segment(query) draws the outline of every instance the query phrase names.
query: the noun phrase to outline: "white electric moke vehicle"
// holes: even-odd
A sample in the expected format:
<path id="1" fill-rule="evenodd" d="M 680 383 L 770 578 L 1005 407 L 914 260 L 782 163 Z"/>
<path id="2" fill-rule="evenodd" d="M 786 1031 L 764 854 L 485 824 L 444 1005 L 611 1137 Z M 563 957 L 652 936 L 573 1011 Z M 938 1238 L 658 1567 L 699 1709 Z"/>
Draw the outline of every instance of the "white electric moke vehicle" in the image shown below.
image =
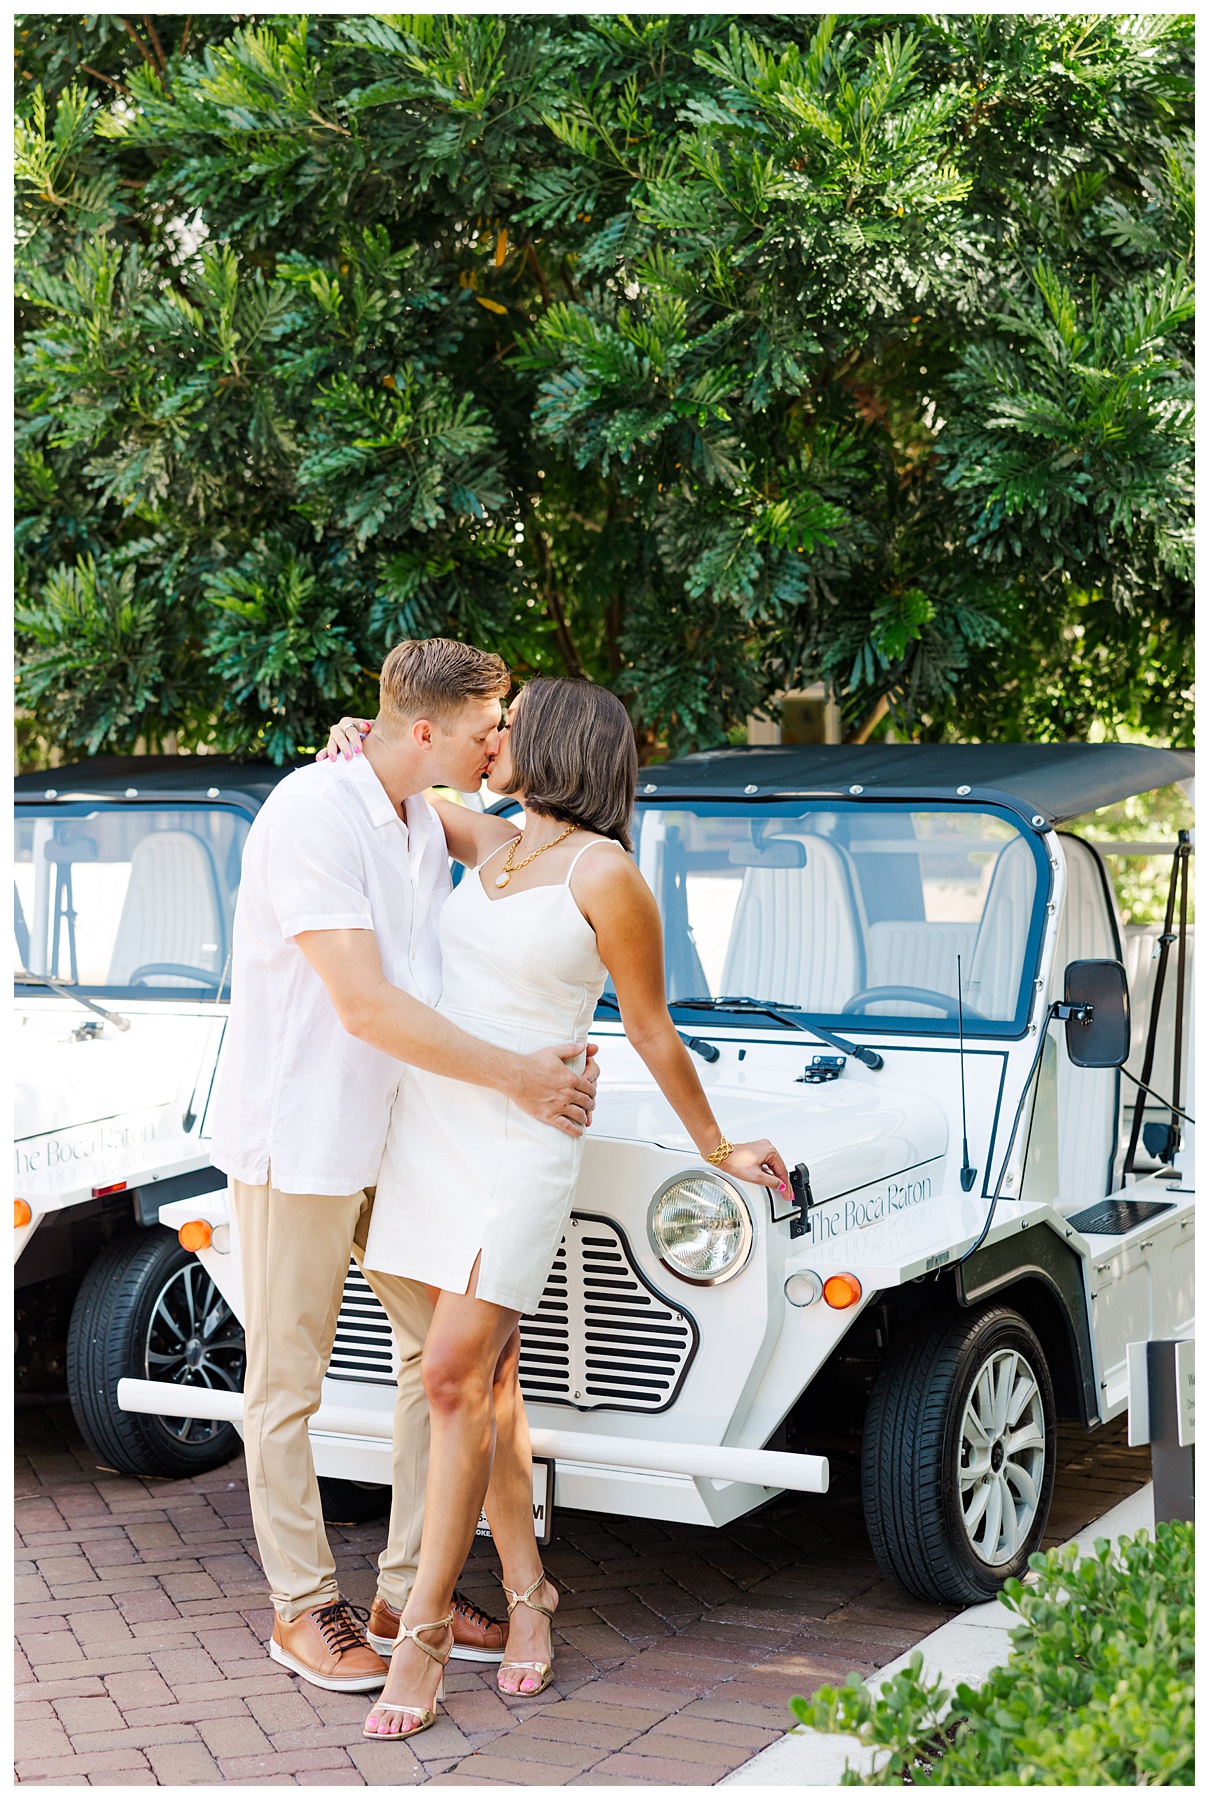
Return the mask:
<path id="1" fill-rule="evenodd" d="M 14 878 L 15 1259 L 18 1393 L 60 1391 L 65 1381 L 82 1432 L 105 1464 L 128 1472 L 181 1476 L 203 1472 L 231 1458 L 240 1443 L 230 1422 L 125 1414 L 115 1405 L 116 1382 L 129 1371 L 241 1390 L 243 1328 L 204 1269 L 158 1221 L 162 1204 L 225 1189 L 225 1177 L 210 1164 L 205 1115 L 226 1022 L 231 930 L 244 839 L 257 809 L 286 770 L 194 757 L 108 757 L 16 780 Z"/>
<path id="2" fill-rule="evenodd" d="M 771 1136 L 796 1172 L 790 1198 L 747 1187 L 703 1165 L 625 1038 L 607 993 L 597 1017 L 602 1083 L 572 1218 L 537 1314 L 522 1321 L 522 1376 L 537 1453 L 553 1461 L 556 1505 L 721 1526 L 785 1491 L 825 1492 L 829 1457 L 857 1451 L 870 1538 L 885 1571 L 914 1594 L 964 1604 L 987 1598 L 1023 1566 L 1045 1529 L 1061 1415 L 1095 1427 L 1126 1407 L 1128 1342 L 1191 1333 L 1193 1204 L 1189 968 L 1185 844 L 1175 852 L 1168 926 L 1123 927 L 1100 849 L 1058 829 L 1062 821 L 1192 775 L 1189 755 L 1133 746 L 790 747 L 704 753 L 642 772 L 635 854 L 661 905 L 673 1018 L 696 1054 L 717 1115 L 732 1137 Z M 352 1266 L 312 1443 L 320 1475 L 362 1485 L 388 1482 L 393 1350 L 387 1320 Z M 108 1444 L 129 1424 L 239 1428 L 239 1383 L 189 1359 L 168 1368 L 135 1332 L 109 1352 L 98 1307 L 86 1430 Z M 241 1315 L 238 1239 L 220 1186 L 159 1206 L 162 1244 L 181 1229 L 219 1306 Z"/>

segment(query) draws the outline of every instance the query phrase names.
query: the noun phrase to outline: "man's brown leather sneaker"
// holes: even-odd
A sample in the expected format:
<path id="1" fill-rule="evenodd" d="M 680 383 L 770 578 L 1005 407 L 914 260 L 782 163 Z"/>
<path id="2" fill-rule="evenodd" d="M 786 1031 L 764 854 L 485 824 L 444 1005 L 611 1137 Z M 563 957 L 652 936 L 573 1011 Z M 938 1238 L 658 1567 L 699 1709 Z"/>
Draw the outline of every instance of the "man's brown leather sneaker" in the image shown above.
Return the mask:
<path id="1" fill-rule="evenodd" d="M 464 1660 L 498 1663 L 502 1661 L 507 1634 L 507 1623 L 494 1620 L 462 1595 L 455 1592 L 452 1603 L 452 1618 L 454 1637 L 452 1656 Z M 384 1656 L 389 1656 L 394 1644 L 401 1615 L 379 1595 L 374 1601 L 369 1617 L 368 1636 L 370 1644 Z"/>
<path id="2" fill-rule="evenodd" d="M 365 1612 L 340 1599 L 328 1605 L 312 1609 L 289 1622 L 276 1618 L 269 1646 L 269 1657 L 316 1686 L 333 1691 L 368 1692 L 384 1685 L 388 1666 L 368 1643 L 364 1626 Z"/>

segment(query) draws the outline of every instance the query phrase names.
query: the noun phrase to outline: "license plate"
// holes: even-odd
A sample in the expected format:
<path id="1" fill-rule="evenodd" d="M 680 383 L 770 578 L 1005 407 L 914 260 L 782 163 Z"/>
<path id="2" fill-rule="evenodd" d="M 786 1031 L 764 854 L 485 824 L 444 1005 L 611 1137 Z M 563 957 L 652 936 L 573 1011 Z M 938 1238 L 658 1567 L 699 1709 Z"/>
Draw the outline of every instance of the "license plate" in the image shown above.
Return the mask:
<path id="1" fill-rule="evenodd" d="M 533 1517 L 536 1542 L 544 1547 L 551 1542 L 555 1467 L 554 1458 L 535 1458 L 532 1465 L 533 1487 Z M 490 1537 L 490 1528 L 484 1511 L 476 1529 L 476 1537 Z"/>

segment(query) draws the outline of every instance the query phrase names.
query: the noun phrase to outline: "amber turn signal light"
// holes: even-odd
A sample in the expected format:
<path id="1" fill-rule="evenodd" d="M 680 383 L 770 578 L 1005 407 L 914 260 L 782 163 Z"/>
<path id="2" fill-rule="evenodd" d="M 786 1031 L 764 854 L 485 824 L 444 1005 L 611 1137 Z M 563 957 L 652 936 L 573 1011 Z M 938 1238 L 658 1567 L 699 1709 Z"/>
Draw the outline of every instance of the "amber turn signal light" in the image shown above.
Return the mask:
<path id="1" fill-rule="evenodd" d="M 15 1199 L 14 1205 L 15 1219 L 15 1228 L 20 1228 L 30 1223 L 32 1218 L 32 1211 L 27 1201 L 23 1199 Z"/>
<path id="2" fill-rule="evenodd" d="M 210 1245 L 212 1237 L 212 1228 L 209 1222 L 202 1220 L 194 1220 L 183 1224 L 178 1231 L 178 1238 L 183 1248 L 191 1252 L 196 1252 Z"/>
<path id="3" fill-rule="evenodd" d="M 854 1304 L 861 1298 L 862 1290 L 859 1280 L 849 1272 L 830 1276 L 823 1285 L 823 1297 L 826 1303 L 835 1309 L 844 1309 Z"/>

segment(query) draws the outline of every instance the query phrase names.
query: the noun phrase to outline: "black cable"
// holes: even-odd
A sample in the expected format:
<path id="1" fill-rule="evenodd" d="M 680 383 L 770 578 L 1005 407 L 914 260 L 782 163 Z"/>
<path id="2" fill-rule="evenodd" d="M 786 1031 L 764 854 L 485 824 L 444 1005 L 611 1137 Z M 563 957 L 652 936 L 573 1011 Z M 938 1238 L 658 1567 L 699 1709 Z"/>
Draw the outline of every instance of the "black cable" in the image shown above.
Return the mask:
<path id="1" fill-rule="evenodd" d="M 1171 1130 L 1177 1149 L 1180 1142 L 1176 1118 L 1184 1115 L 1180 1112 L 1187 941 L 1189 856 L 1186 852 L 1181 859 L 1181 871 L 1174 1030 L 1174 1043 L 1172 1084 L 1173 1094 Z M 1181 837 L 1181 845 L 1188 840 L 1185 832 Z"/>
<path id="2" fill-rule="evenodd" d="M 1165 1110 L 1169 1110 L 1175 1115 L 1195 1126 L 1195 1119 L 1190 1115 L 1166 1099 L 1122 1066 L 1119 1072 L 1150 1096 Z"/>
<path id="3" fill-rule="evenodd" d="M 960 1172 L 960 1181 L 963 1192 L 969 1192 L 976 1179 L 977 1171 L 970 1163 L 968 1145 L 967 1108 L 965 1070 L 964 1027 L 962 995 L 962 958 L 957 954 L 957 993 L 959 1040 L 959 1057 L 962 1136 L 962 1166 Z"/>
<path id="4" fill-rule="evenodd" d="M 1048 1027 L 1054 1015 L 1054 1009 L 1051 1005 L 1039 1027 L 1039 1039 L 1037 1049 L 1023 1087 L 1008 1141 L 1007 1147 L 982 1230 L 973 1244 L 953 1265 L 954 1269 L 970 1258 L 981 1246 L 989 1232 L 1027 1100 L 1048 1038 Z"/>
<path id="5" fill-rule="evenodd" d="M 1171 943 L 1178 941 L 1173 926 L 1181 866 L 1190 853 L 1190 839 L 1187 830 L 1180 830 L 1173 856 L 1172 867 L 1163 925 L 1158 941 L 1158 961 L 1150 1001 L 1150 1015 L 1143 1061 L 1143 1082 L 1148 1082 L 1153 1073 L 1166 971 Z M 1143 1109 L 1135 1104 L 1128 1146 L 1122 1170 L 1122 1177 L 1134 1173 L 1134 1162 L 1140 1137 Z"/>

